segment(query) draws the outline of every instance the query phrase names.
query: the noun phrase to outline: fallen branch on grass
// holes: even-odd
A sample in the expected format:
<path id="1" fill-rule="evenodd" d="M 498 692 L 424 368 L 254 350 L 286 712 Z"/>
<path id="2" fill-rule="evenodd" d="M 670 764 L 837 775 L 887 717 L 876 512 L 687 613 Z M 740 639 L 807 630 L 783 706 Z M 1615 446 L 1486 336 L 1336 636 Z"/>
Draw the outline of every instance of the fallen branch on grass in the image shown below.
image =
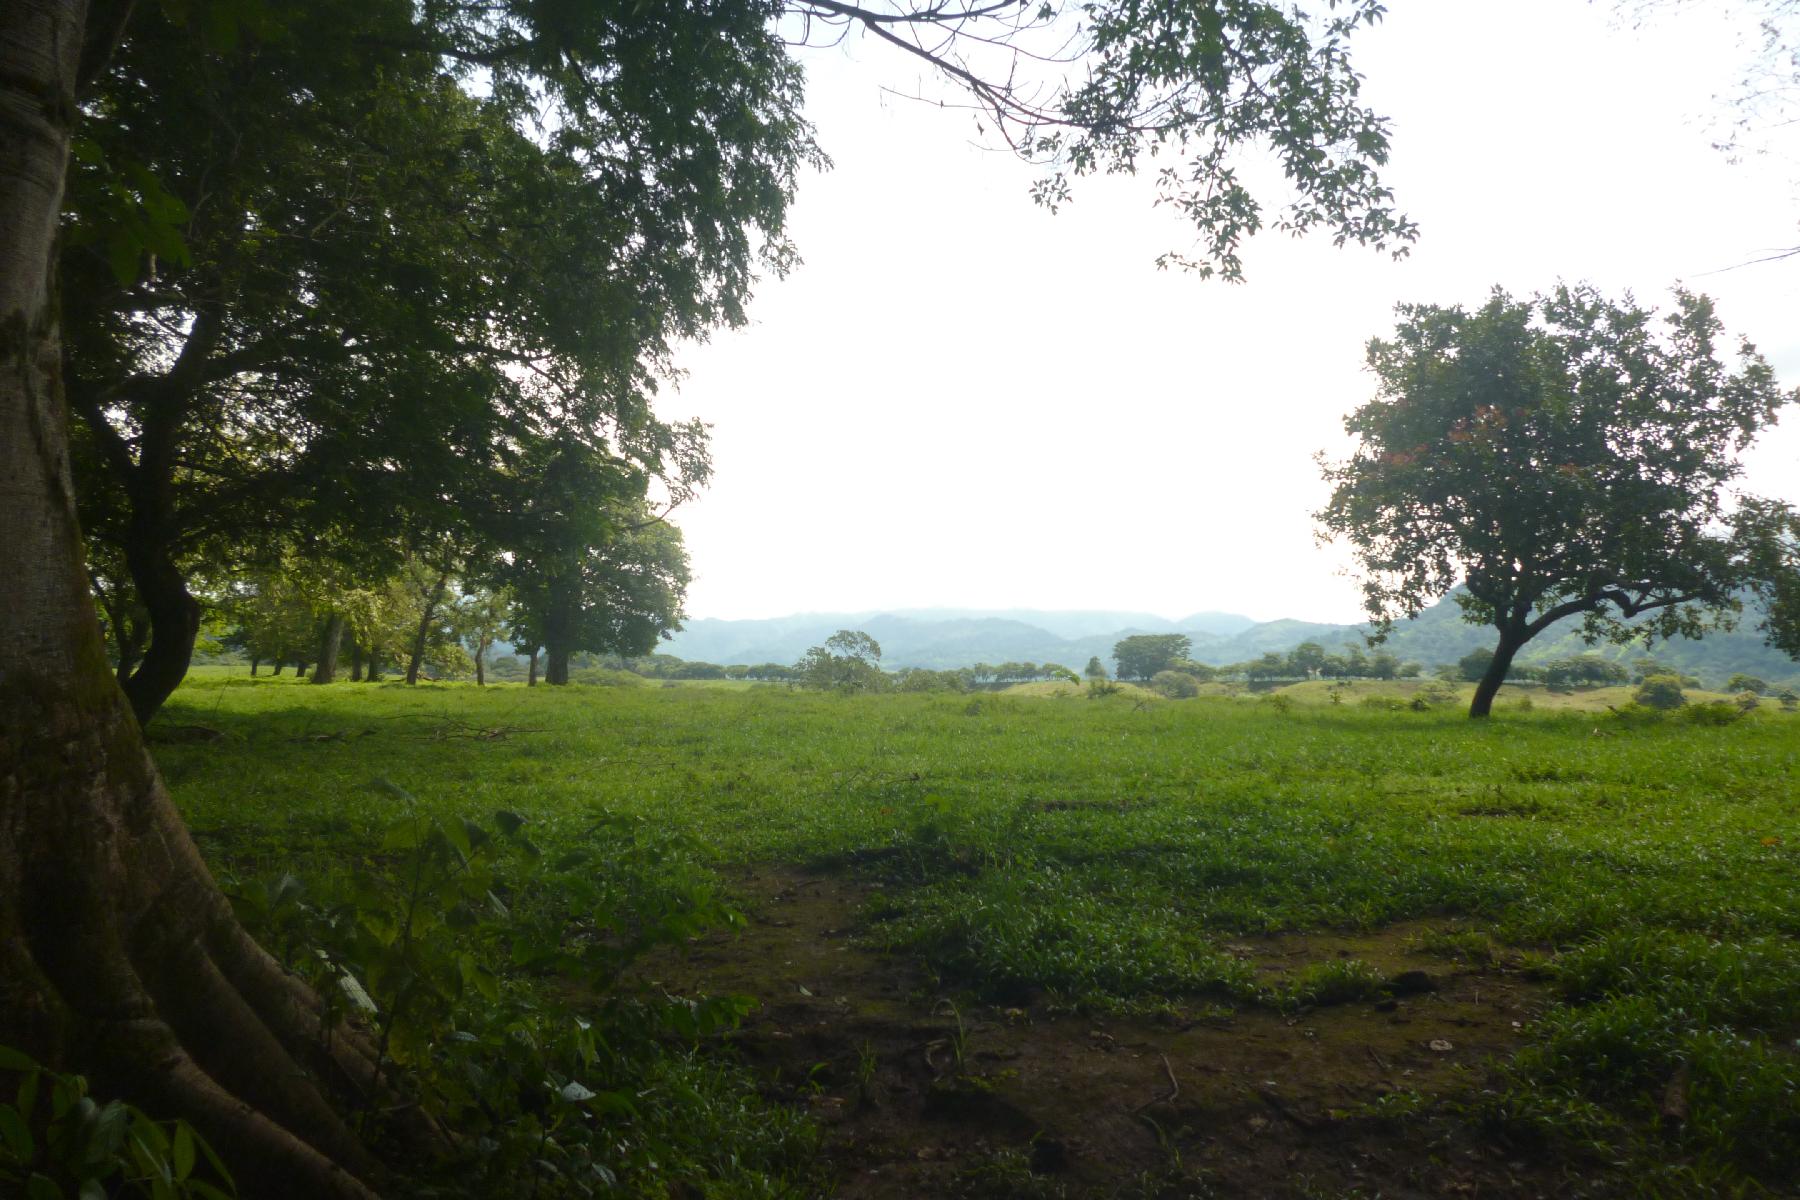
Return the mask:
<path id="1" fill-rule="evenodd" d="M 1133 1109 L 1132 1114 L 1136 1115 L 1157 1104 L 1171 1102 L 1178 1098 L 1180 1091 L 1179 1085 L 1166 1054 L 1159 1055 L 1171 1088 L 1166 1095 L 1154 1097 Z"/>

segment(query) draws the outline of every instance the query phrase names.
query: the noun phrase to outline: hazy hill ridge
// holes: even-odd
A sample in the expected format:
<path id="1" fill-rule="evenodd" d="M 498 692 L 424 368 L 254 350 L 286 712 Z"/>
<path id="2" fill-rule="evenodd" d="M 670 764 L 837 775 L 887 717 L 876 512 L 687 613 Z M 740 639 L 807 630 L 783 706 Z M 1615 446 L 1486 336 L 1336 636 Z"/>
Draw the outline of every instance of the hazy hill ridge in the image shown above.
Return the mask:
<path id="1" fill-rule="evenodd" d="M 1181 632 L 1192 638 L 1194 659 L 1214 665 L 1242 662 L 1269 652 L 1284 652 L 1307 640 L 1334 650 L 1361 642 L 1367 626 L 1282 620 L 1259 622 L 1238 614 L 1204 611 L 1176 620 L 1138 612 L 1099 610 L 1080 611 L 937 609 L 904 609 L 891 611 L 801 614 L 757 620 L 694 619 L 661 650 L 685 659 L 727 664 L 792 663 L 839 628 L 862 629 L 883 646 L 883 666 L 943 669 L 983 662 L 1056 662 L 1080 670 L 1091 656 L 1099 656 L 1110 670 L 1112 645 L 1131 634 Z M 1774 681 L 1800 677 L 1800 665 L 1763 645 L 1755 629 L 1758 615 L 1747 611 L 1738 630 L 1697 641 L 1682 639 L 1657 645 L 1651 653 L 1660 661 L 1692 674 L 1720 680 L 1742 670 Z M 1402 658 L 1433 666 L 1494 643 L 1493 631 L 1464 623 L 1454 602 L 1449 598 L 1395 629 L 1385 648 Z M 1612 657 L 1638 657 L 1641 647 L 1588 646 L 1580 640 L 1578 622 L 1568 622 L 1528 645 L 1520 660 L 1534 662 L 1592 652 Z"/>

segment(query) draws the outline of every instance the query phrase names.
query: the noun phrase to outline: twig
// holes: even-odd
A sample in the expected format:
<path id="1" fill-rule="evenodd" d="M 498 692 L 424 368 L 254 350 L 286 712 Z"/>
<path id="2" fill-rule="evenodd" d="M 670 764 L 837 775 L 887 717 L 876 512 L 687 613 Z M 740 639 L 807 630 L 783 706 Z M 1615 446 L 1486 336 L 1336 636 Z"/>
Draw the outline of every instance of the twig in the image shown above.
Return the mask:
<path id="1" fill-rule="evenodd" d="M 1167 1095 L 1155 1097 L 1131 1110 L 1134 1116 L 1154 1105 L 1173 1101 L 1180 1095 L 1180 1088 L 1166 1054 L 1161 1054 L 1160 1058 L 1170 1085 L 1170 1089 Z"/>

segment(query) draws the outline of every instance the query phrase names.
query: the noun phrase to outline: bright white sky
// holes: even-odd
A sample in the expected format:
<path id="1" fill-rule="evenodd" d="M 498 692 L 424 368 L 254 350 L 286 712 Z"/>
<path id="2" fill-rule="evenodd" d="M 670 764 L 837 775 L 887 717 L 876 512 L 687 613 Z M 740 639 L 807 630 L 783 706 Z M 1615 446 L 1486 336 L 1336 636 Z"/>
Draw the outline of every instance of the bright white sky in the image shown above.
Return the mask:
<path id="1" fill-rule="evenodd" d="M 1407 261 L 1268 233 L 1248 247 L 1246 285 L 1155 271 L 1156 254 L 1192 244 L 1139 180 L 1082 181 L 1074 206 L 1052 217 L 1029 202 L 1030 169 L 977 143 L 971 117 L 883 95 L 879 85 L 918 86 L 914 70 L 868 40 L 809 56 L 809 113 L 836 168 L 803 181 L 791 228 L 806 264 L 787 280 L 763 283 L 748 326 L 685 354 L 688 378 L 662 409 L 712 423 L 716 481 L 680 518 L 695 570 L 690 615 L 731 618 L 928 606 L 1134 609 L 1170 616 L 1221 608 L 1263 619 L 1358 620 L 1358 596 L 1341 550 L 1316 548 L 1310 515 L 1326 498 L 1312 454 L 1345 449 L 1341 417 L 1371 393 L 1361 351 L 1400 301 L 1478 304 L 1495 282 L 1523 295 L 1568 278 L 1658 302 L 1676 280 L 1714 295 L 1728 330 L 1757 342 L 1788 386 L 1800 384 L 1800 260 L 1708 274 L 1800 240 L 1800 170 L 1792 160 L 1731 164 L 1710 144 L 1743 58 L 1745 30 L 1714 0 L 1640 31 L 1620 26 L 1610 5 L 1567 0 L 1393 0 L 1385 25 L 1359 37 L 1355 55 L 1372 106 L 1393 118 L 1394 158 L 1387 178 L 1424 233 Z M 1800 410 L 1751 459 L 1750 489 L 1800 501 Z"/>

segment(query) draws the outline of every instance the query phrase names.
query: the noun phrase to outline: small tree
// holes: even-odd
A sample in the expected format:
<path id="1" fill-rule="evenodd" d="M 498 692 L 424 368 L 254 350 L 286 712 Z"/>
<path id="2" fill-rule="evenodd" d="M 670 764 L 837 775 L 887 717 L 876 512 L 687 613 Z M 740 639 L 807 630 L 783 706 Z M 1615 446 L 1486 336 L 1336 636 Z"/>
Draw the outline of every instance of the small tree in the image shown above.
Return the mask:
<path id="1" fill-rule="evenodd" d="M 1666 711 L 1682 707 L 1686 702 L 1681 679 L 1673 675 L 1659 675 L 1649 677 L 1639 684 L 1633 696 L 1635 702 L 1646 707 Z"/>
<path id="2" fill-rule="evenodd" d="M 1766 694 L 1769 690 L 1769 684 L 1762 679 L 1745 673 L 1737 673 L 1732 675 L 1726 684 L 1726 690 L 1733 692 L 1748 692 L 1760 697 Z"/>
<path id="3" fill-rule="evenodd" d="M 887 681 L 880 669 L 881 648 L 873 637 L 862 631 L 838 630 L 823 645 L 810 648 L 796 665 L 795 670 L 801 682 L 807 687 L 848 692 L 881 690 Z"/>
<path id="4" fill-rule="evenodd" d="M 1147 680 L 1168 667 L 1173 661 L 1187 657 L 1191 648 L 1191 641 L 1187 636 L 1178 634 L 1134 635 L 1115 643 L 1113 653 L 1119 678 Z"/>
<path id="5" fill-rule="evenodd" d="M 1084 676 L 1089 679 L 1104 679 L 1108 676 L 1099 656 L 1091 656 L 1083 672 Z"/>
<path id="6" fill-rule="evenodd" d="M 1480 310 L 1403 305 L 1394 337 L 1372 341 L 1367 352 L 1380 392 L 1344 423 L 1360 444 L 1347 462 L 1322 464 L 1334 494 L 1317 517 L 1328 535 L 1348 538 L 1363 569 L 1366 608 L 1382 633 L 1456 587 L 1465 620 L 1494 627 L 1498 643 L 1471 703 L 1470 716 L 1485 717 L 1515 655 L 1528 641 L 1559 621 L 1578 616 L 1590 641 L 1698 635 L 1715 622 L 1729 621 L 1758 568 L 1753 528 L 1726 528 L 1725 488 L 1742 473 L 1738 455 L 1789 400 L 1754 347 L 1741 343 L 1733 370 L 1717 354 L 1721 328 L 1706 298 L 1677 290 L 1673 312 L 1662 318 L 1628 300 L 1614 304 L 1587 287 L 1564 287 L 1521 303 L 1498 289 Z"/>

